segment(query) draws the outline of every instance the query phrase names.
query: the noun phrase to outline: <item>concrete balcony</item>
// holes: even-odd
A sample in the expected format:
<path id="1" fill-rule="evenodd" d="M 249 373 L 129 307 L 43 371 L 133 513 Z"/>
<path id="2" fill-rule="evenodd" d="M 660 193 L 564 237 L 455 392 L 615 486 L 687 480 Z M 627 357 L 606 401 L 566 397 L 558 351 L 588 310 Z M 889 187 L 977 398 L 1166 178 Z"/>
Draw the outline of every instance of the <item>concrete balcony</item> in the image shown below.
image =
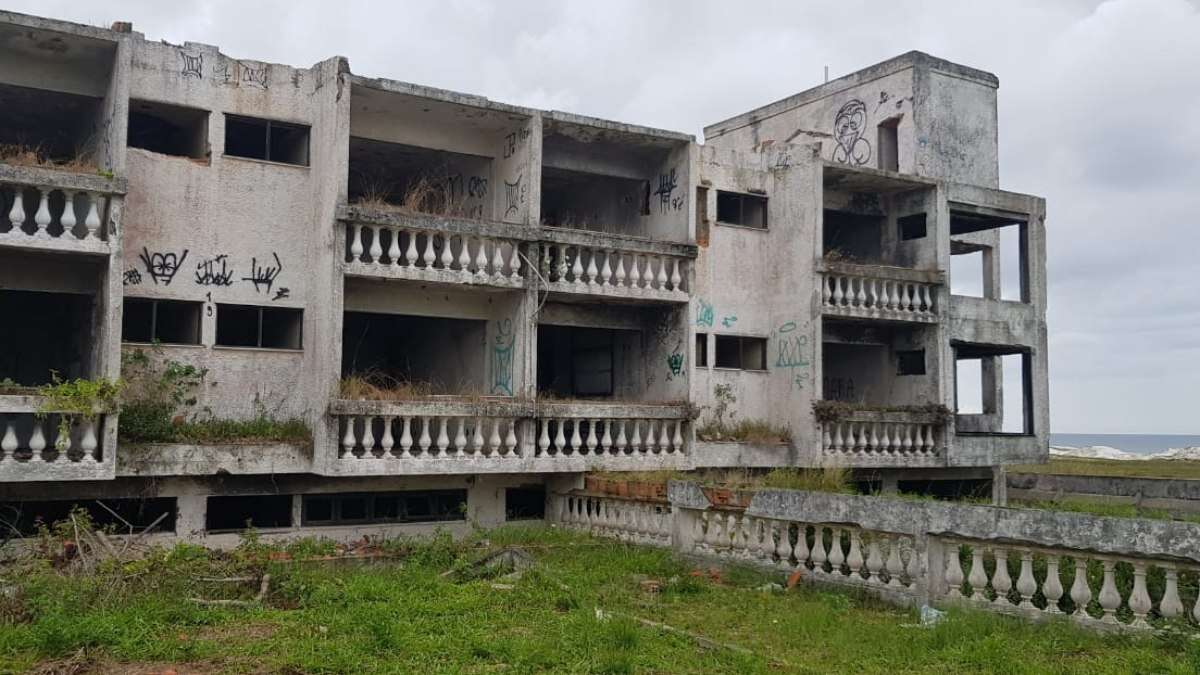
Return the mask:
<path id="1" fill-rule="evenodd" d="M 537 439 L 534 455 L 543 463 L 555 466 L 561 471 L 608 470 L 647 470 L 691 467 L 691 423 L 687 406 L 580 402 L 551 402 L 538 404 L 536 425 Z"/>
<path id="2" fill-rule="evenodd" d="M 840 262 L 821 261 L 818 266 L 821 309 L 824 316 L 912 323 L 937 323 L 942 312 L 939 303 L 939 291 L 945 283 L 943 273 L 886 266 L 852 264 Z"/>
<path id="3" fill-rule="evenodd" d="M 387 475 L 576 472 L 591 470 L 644 470 L 688 467 L 691 429 L 686 406 L 572 402 L 538 403 L 505 399 L 461 400 L 449 398 L 411 401 L 334 401 L 329 408 L 339 436 L 336 454 L 326 465 L 326 475 Z"/>
<path id="4" fill-rule="evenodd" d="M 510 289 L 526 287 L 527 243 L 537 239 L 536 229 L 494 221 L 431 215 L 357 206 L 341 206 L 338 211 L 339 227 L 345 228 L 346 251 L 343 268 L 346 275 L 372 278 L 414 280 L 433 283 L 479 285 Z"/>
<path id="5" fill-rule="evenodd" d="M 90 418 L 68 417 L 65 429 L 62 425 L 64 416 L 54 412 L 42 413 L 43 398 L 35 395 L 0 395 L 0 482 L 83 480 L 108 480 L 115 476 L 116 415 L 97 414 Z"/>
<path id="6" fill-rule="evenodd" d="M 854 467 L 905 468 L 946 466 L 946 423 L 934 412 L 856 410 L 835 421 L 822 423 L 822 457 L 831 465 Z"/>
<path id="7" fill-rule="evenodd" d="M 0 164 L 0 247 L 101 256 L 109 256 L 117 248 L 114 241 L 120 217 L 121 199 L 125 192 L 125 180 L 84 173 L 74 173 L 55 169 Z"/>
<path id="8" fill-rule="evenodd" d="M 628 236 L 558 228 L 541 228 L 540 276 L 547 289 L 554 293 L 642 301 L 667 302 L 688 302 L 690 298 L 690 267 L 696 255 L 696 246 L 664 242 Z"/>

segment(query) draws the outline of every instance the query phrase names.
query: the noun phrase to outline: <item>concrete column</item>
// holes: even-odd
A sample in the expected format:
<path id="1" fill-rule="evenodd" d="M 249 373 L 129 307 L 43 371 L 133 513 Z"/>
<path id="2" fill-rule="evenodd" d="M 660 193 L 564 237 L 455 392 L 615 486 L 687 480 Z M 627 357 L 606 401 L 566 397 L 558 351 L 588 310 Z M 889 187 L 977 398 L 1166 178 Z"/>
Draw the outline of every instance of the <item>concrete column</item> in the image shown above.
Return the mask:
<path id="1" fill-rule="evenodd" d="M 992 467 L 992 497 L 993 505 L 1002 507 L 1007 506 L 1008 495 L 1007 492 L 1007 469 L 1003 465 Z"/>
<path id="2" fill-rule="evenodd" d="M 496 527 L 505 523 L 506 507 L 504 486 L 492 476 L 475 476 L 473 481 L 468 484 L 467 492 L 468 514 L 468 521 L 477 528 L 488 528 Z"/>
<path id="3" fill-rule="evenodd" d="M 175 528 L 176 536 L 182 540 L 203 536 L 205 528 L 207 501 L 207 495 L 186 494 L 176 497 L 176 519 Z"/>

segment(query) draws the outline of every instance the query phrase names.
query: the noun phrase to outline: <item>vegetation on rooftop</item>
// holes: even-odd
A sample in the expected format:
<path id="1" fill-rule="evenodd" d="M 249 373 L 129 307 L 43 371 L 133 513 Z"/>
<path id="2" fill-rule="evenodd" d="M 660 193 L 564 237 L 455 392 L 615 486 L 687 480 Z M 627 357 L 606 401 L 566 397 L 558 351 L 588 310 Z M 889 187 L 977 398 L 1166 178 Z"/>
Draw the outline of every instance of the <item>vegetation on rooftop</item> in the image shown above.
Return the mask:
<path id="1" fill-rule="evenodd" d="M 817 422 L 823 424 L 840 422 L 859 412 L 904 413 L 927 415 L 932 416 L 937 424 L 944 424 L 953 420 L 954 412 L 944 405 L 940 404 L 904 405 L 876 405 L 830 400 L 813 400 L 812 409 Z"/>
<path id="2" fill-rule="evenodd" d="M 791 432 L 786 426 L 772 423 L 764 419 L 750 418 L 737 419 L 737 412 L 731 408 L 738 401 L 730 384 L 719 384 L 714 387 L 714 405 L 701 408 L 701 420 L 696 429 L 697 438 L 704 441 L 730 441 L 750 443 L 786 443 L 791 441 Z M 709 414 L 706 418 L 702 415 L 704 410 L 708 410 Z"/>

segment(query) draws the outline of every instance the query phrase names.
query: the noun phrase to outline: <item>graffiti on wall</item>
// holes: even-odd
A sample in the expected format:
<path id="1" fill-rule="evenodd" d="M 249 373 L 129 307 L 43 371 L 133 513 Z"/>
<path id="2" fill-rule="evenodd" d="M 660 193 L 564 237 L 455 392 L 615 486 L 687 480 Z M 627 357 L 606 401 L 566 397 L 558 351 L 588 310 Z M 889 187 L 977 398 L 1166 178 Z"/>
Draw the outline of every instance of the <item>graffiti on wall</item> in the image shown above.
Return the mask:
<path id="1" fill-rule="evenodd" d="M 714 319 L 714 311 L 712 305 L 700 298 L 697 298 L 698 306 L 697 310 L 696 323 L 697 326 L 703 326 L 712 327 Z"/>
<path id="2" fill-rule="evenodd" d="M 830 400 L 852 402 L 856 401 L 856 392 L 854 378 L 830 377 L 825 377 L 823 380 L 823 398 Z"/>
<path id="3" fill-rule="evenodd" d="M 513 396 L 513 376 L 515 336 L 513 332 L 511 320 L 505 319 L 497 323 L 497 331 L 491 353 L 492 377 L 491 394 Z"/>
<path id="4" fill-rule="evenodd" d="M 807 356 L 809 350 L 808 336 L 802 333 L 795 322 L 789 321 L 780 325 L 773 335 L 776 345 L 776 351 L 775 367 L 781 369 L 787 369 L 791 383 L 792 388 L 803 388 L 810 375 L 809 368 L 811 364 Z"/>
<path id="5" fill-rule="evenodd" d="M 263 264 L 259 264 L 256 257 L 252 258 L 251 269 L 250 275 L 246 277 L 242 277 L 242 280 L 249 282 L 253 285 L 256 292 L 260 292 L 264 289 L 269 293 L 271 292 L 275 281 L 283 270 L 283 266 L 277 254 L 272 252 L 275 265 Z"/>
<path id="6" fill-rule="evenodd" d="M 527 197 L 527 186 L 522 184 L 523 175 L 518 175 L 515 182 L 504 181 L 505 189 L 505 216 L 518 212 L 524 205 Z"/>
<path id="7" fill-rule="evenodd" d="M 202 261 L 196 265 L 195 278 L 196 284 L 203 286 L 229 286 L 233 284 L 234 271 L 228 268 L 227 263 L 228 256 L 224 253 Z"/>
<path id="8" fill-rule="evenodd" d="M 671 354 L 667 358 L 668 372 L 667 381 L 682 374 L 685 361 L 685 357 L 681 350 L 682 342 L 678 342 L 675 346 Z"/>
<path id="9" fill-rule="evenodd" d="M 156 285 L 169 286 L 188 254 L 188 250 L 184 249 L 180 255 L 173 252 L 149 252 L 147 248 L 143 246 L 143 251 L 138 255 L 147 273 Z"/>
<path id="10" fill-rule="evenodd" d="M 682 208 L 683 204 L 683 198 L 674 196 L 675 191 L 678 187 L 677 172 L 675 168 L 671 168 L 668 173 L 663 173 L 659 175 L 658 187 L 653 193 L 659 200 L 660 213 L 665 213 L 672 210 L 678 210 Z"/>
<path id="11" fill-rule="evenodd" d="M 837 144 L 832 155 L 833 161 L 858 166 L 866 164 L 871 159 L 871 145 L 865 137 L 867 122 L 867 105 L 858 99 L 851 99 L 838 110 L 834 123 L 834 138 Z"/>

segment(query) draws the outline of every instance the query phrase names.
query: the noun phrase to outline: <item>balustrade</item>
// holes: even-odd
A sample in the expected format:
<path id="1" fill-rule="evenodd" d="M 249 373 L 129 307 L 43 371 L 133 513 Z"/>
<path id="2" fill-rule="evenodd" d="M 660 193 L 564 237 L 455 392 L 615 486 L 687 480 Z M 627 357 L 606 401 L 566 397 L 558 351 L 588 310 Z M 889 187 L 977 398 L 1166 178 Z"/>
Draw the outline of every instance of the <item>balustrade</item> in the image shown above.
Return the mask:
<path id="1" fill-rule="evenodd" d="M 581 293 L 606 293 L 619 295 L 660 297 L 673 299 L 686 298 L 685 282 L 687 258 L 665 254 L 646 253 L 594 246 L 557 243 L 543 243 L 542 248 L 542 273 L 552 290 Z"/>
<path id="2" fill-rule="evenodd" d="M 816 579 L 835 583 L 846 582 L 885 586 L 902 591 L 912 589 L 923 575 L 921 558 L 911 535 L 871 531 L 852 526 L 769 519 L 734 510 L 692 511 L 692 539 L 695 552 L 774 566 L 788 572 L 799 570 Z"/>
<path id="3" fill-rule="evenodd" d="M 536 455 L 540 457 L 580 455 L 591 456 L 653 454 L 683 454 L 685 450 L 685 439 L 688 433 L 683 419 L 623 418 L 588 418 L 544 417 L 537 420 Z"/>
<path id="4" fill-rule="evenodd" d="M 837 454 L 849 457 L 875 457 L 883 455 L 932 456 L 938 454 L 940 446 L 941 425 L 932 422 L 918 421 L 880 421 L 867 419 L 865 415 L 862 419 L 850 419 L 824 423 L 822 431 L 822 448 L 826 453 Z"/>
<path id="5" fill-rule="evenodd" d="M 95 465 L 103 460 L 100 437 L 104 416 L 69 416 L 53 413 L 42 416 L 32 413 L 0 413 L 2 424 L 0 436 L 0 469 L 14 465 L 64 465 L 68 464 Z"/>
<path id="6" fill-rule="evenodd" d="M 104 241 L 108 238 L 103 223 L 108 199 L 104 193 L 55 187 L 2 183 L 0 190 L 0 238 L 11 240 Z"/>
<path id="7" fill-rule="evenodd" d="M 519 419 L 512 417 L 497 417 L 481 415 L 445 415 L 339 414 L 340 451 L 339 458 L 348 460 L 359 459 L 487 457 L 496 458 L 515 458 L 521 455 L 521 427 Z"/>
<path id="8" fill-rule="evenodd" d="M 962 601 L 995 610 L 1020 612 L 1032 616 L 1069 615 L 1080 622 L 1150 629 L 1152 619 L 1200 621 L 1200 598 L 1188 596 L 1186 606 L 1181 591 L 1180 573 L 1187 572 L 1193 589 L 1199 566 L 1171 560 L 1118 556 L 1075 550 L 947 538 L 942 538 L 945 552 L 944 587 L 938 591 L 942 598 Z"/>
<path id="9" fill-rule="evenodd" d="M 596 535 L 614 538 L 633 543 L 666 546 L 670 546 L 672 529 L 672 514 L 670 505 L 659 502 L 648 502 L 604 496 L 574 495 L 556 495 L 553 499 L 552 508 L 556 509 L 558 522 L 575 529 L 584 530 Z"/>
<path id="10" fill-rule="evenodd" d="M 353 223 L 348 224 L 351 239 L 347 254 L 347 262 L 362 265 L 373 270 L 391 270 L 418 275 L 435 271 L 456 273 L 464 280 L 478 279 L 493 282 L 521 282 L 523 262 L 520 241 L 496 236 L 460 234 L 408 226 Z"/>
<path id="11" fill-rule="evenodd" d="M 936 320 L 937 310 L 935 304 L 938 289 L 934 284 L 829 272 L 825 272 L 820 278 L 822 305 L 827 312 L 865 317 L 929 321 Z"/>

